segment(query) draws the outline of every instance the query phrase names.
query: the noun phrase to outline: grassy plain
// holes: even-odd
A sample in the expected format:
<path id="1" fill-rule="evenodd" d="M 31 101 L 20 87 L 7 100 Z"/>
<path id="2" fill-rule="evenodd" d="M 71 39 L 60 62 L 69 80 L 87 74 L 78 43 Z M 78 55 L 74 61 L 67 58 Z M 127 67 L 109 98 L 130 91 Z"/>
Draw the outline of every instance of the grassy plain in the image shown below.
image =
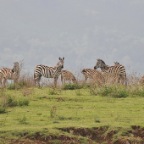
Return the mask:
<path id="1" fill-rule="evenodd" d="M 71 127 L 79 129 L 82 128 L 90 128 L 88 129 L 103 127 L 108 127 L 108 131 L 112 130 L 121 129 L 123 134 L 123 131 L 131 129 L 132 126 L 137 126 L 144 127 L 144 95 L 136 96 L 135 93 L 119 98 L 108 95 L 109 96 L 103 96 L 98 93 L 96 94 L 92 92 L 91 88 L 85 88 L 70 90 L 58 89 L 54 89 L 46 87 L 40 88 L 41 89 L 34 87 L 30 88 L 12 89 L 0 89 L 0 101 L 1 105 L 0 110 L 0 138 L 2 143 L 7 143 L 9 139 L 16 139 L 27 135 L 32 136 L 39 132 L 40 133 L 45 136 L 52 135 L 64 135 L 72 137 L 76 136 L 71 132 L 62 131 L 61 129 L 71 128 Z M 95 89 L 96 92 L 101 90 Z M 84 140 L 86 144 L 88 140 Z M 79 139 L 86 139 L 84 137 Z"/>

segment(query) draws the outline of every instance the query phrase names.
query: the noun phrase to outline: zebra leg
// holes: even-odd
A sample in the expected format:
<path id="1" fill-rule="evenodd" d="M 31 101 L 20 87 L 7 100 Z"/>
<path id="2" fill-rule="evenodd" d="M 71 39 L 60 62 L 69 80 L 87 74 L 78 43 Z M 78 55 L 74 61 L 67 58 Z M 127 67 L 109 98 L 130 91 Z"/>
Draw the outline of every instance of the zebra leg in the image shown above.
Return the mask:
<path id="1" fill-rule="evenodd" d="M 37 87 L 37 84 L 39 88 L 40 86 L 41 75 L 40 75 L 36 73 L 34 73 L 34 82 Z"/>
<path id="2" fill-rule="evenodd" d="M 126 86 L 127 86 L 127 78 L 126 77 L 122 77 L 121 83 Z"/>
<path id="3" fill-rule="evenodd" d="M 41 87 L 40 84 L 41 77 L 40 76 L 37 80 L 38 87 Z"/>
<path id="4" fill-rule="evenodd" d="M 86 82 L 88 78 L 88 77 L 85 76 L 84 84 L 85 82 L 86 84 Z"/>
<path id="5" fill-rule="evenodd" d="M 41 76 L 34 78 L 35 85 L 37 86 L 37 84 L 39 88 L 40 86 L 40 84 Z"/>
<path id="6" fill-rule="evenodd" d="M 61 73 L 61 78 L 62 86 L 64 83 L 64 79 Z"/>
<path id="7" fill-rule="evenodd" d="M 2 86 L 5 87 L 6 87 L 7 78 L 6 80 L 5 76 L 3 79 Z"/>
<path id="8" fill-rule="evenodd" d="M 58 86 L 57 85 L 57 83 L 58 77 L 55 77 L 54 80 L 54 87 Z"/>
<path id="9" fill-rule="evenodd" d="M 0 77 L 0 86 L 2 86 L 2 77 Z"/>

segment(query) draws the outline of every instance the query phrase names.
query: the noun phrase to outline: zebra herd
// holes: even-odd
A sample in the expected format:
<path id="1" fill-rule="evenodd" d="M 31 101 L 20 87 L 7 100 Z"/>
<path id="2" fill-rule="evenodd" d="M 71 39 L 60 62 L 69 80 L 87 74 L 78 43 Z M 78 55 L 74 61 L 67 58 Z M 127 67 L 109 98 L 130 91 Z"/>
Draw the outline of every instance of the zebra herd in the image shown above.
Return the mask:
<path id="1" fill-rule="evenodd" d="M 98 58 L 96 64 L 93 69 L 88 68 L 84 68 L 81 72 L 85 78 L 84 82 L 86 82 L 88 78 L 89 79 L 93 80 L 93 82 L 98 84 L 100 85 L 108 83 L 119 83 L 125 85 L 127 85 L 126 71 L 124 66 L 117 62 L 115 62 L 113 66 L 110 66 L 106 65 L 104 61 Z M 56 66 L 52 67 L 44 65 L 37 65 L 34 70 L 34 81 L 36 86 L 37 84 L 40 88 L 40 81 L 42 76 L 46 78 L 53 78 L 54 80 L 54 85 L 56 88 L 57 84 L 57 81 L 60 75 L 61 75 L 61 80 L 63 85 L 66 81 L 72 81 L 73 83 L 77 83 L 77 81 L 73 73 L 67 70 L 63 70 L 64 66 L 64 57 L 62 58 L 59 57 L 59 60 Z M 18 62 L 15 62 L 12 69 L 8 68 L 1 68 L 0 71 L 0 85 L 5 88 L 7 80 L 9 80 L 9 79 L 14 81 L 14 83 L 17 83 L 20 76 L 20 66 Z M 143 79 L 140 81 L 144 81 L 144 76 Z M 96 69 L 101 69 L 101 71 Z"/>

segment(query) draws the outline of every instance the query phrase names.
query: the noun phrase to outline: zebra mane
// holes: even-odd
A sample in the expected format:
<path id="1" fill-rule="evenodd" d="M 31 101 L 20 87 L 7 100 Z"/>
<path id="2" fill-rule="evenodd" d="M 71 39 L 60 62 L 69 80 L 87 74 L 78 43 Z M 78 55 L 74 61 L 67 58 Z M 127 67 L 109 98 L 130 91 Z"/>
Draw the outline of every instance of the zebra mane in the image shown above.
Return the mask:
<path id="1" fill-rule="evenodd" d="M 97 59 L 97 61 L 101 61 L 102 63 L 106 65 L 104 61 L 101 59 Z"/>
<path id="2" fill-rule="evenodd" d="M 113 63 L 116 65 L 120 65 L 120 63 L 116 61 L 116 62 Z"/>
<path id="3" fill-rule="evenodd" d="M 12 72 L 14 72 L 19 73 L 20 71 L 20 67 L 18 62 L 14 62 L 14 67 L 13 65 Z"/>
<path id="4" fill-rule="evenodd" d="M 105 64 L 105 62 L 101 59 L 97 59 L 97 61 L 100 61 Z"/>

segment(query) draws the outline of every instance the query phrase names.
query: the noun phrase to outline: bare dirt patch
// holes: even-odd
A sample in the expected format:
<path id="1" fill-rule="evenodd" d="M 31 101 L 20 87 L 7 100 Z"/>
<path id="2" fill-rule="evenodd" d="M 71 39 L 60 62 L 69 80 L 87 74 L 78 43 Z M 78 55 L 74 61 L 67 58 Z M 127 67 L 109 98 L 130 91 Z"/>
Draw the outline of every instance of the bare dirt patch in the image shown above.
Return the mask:
<path id="1" fill-rule="evenodd" d="M 31 136 L 27 134 L 17 139 L 12 139 L 7 141 L 7 143 L 12 144 L 81 144 L 85 143 L 92 144 L 103 144 L 101 143 L 110 144 L 144 144 L 144 128 L 143 128 L 139 126 L 132 126 L 131 129 L 126 130 L 122 130 L 122 128 L 118 128 L 114 130 L 113 130 L 106 126 L 102 127 L 94 128 L 76 128 L 72 127 L 66 128 L 60 128 L 59 130 L 63 132 L 61 133 L 66 133 L 66 135 L 47 135 L 49 136 L 43 135 L 44 134 L 38 132 Z M 6 141 L 7 139 L 3 140 Z"/>

